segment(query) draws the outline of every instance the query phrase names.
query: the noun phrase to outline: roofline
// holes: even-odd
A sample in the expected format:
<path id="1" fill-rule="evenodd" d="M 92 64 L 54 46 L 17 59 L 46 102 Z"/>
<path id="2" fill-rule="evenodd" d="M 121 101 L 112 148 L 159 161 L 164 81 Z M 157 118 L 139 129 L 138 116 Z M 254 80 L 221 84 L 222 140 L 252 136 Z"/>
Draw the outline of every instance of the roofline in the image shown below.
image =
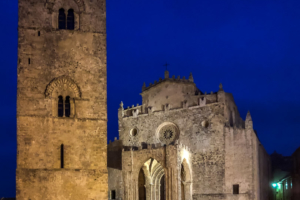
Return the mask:
<path id="1" fill-rule="evenodd" d="M 152 88 L 156 87 L 156 86 L 161 84 L 162 83 L 166 82 L 181 83 L 188 84 L 192 84 L 197 88 L 195 83 L 187 79 L 175 79 L 175 77 L 171 78 L 169 78 L 163 79 L 159 81 L 154 83 L 153 86 L 150 82 L 150 85 L 148 87 L 144 87 L 142 88 L 142 92 L 139 94 L 142 94 L 147 91 L 148 91 Z M 201 92 L 200 89 L 199 91 Z"/>

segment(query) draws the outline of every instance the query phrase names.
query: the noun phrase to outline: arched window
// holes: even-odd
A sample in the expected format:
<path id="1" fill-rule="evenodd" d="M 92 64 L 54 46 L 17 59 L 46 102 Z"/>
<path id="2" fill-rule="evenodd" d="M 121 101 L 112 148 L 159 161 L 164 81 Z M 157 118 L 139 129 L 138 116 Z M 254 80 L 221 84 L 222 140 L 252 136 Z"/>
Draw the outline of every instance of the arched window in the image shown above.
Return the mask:
<path id="1" fill-rule="evenodd" d="M 61 144 L 61 153 L 60 151 L 61 155 L 61 168 L 64 168 L 64 146 L 65 145 Z"/>
<path id="2" fill-rule="evenodd" d="M 68 11 L 67 22 L 67 29 L 72 30 L 74 30 L 74 10 L 73 9 L 69 9 Z"/>
<path id="3" fill-rule="evenodd" d="M 65 102 L 65 117 L 70 117 L 70 96 L 67 96 Z"/>
<path id="4" fill-rule="evenodd" d="M 63 106 L 63 98 L 64 97 L 60 96 L 58 98 L 58 117 L 63 117 L 64 113 Z"/>
<path id="5" fill-rule="evenodd" d="M 59 29 L 66 29 L 66 18 L 65 11 L 62 7 L 59 11 L 59 20 L 58 18 L 59 22 Z"/>

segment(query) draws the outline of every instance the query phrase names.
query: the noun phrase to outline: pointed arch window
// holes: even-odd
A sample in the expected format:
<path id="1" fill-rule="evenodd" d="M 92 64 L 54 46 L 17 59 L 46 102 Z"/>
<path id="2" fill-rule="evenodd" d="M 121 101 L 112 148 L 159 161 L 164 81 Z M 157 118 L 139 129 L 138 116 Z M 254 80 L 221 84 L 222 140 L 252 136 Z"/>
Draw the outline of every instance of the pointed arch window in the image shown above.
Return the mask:
<path id="1" fill-rule="evenodd" d="M 65 102 L 65 117 L 70 117 L 70 96 L 67 96 Z"/>
<path id="2" fill-rule="evenodd" d="M 59 20 L 58 18 L 59 22 L 59 29 L 66 29 L 66 18 L 65 11 L 62 7 L 60 10 L 59 8 Z"/>
<path id="3" fill-rule="evenodd" d="M 58 117 L 63 117 L 64 113 L 63 104 L 63 98 L 64 97 L 60 96 L 58 98 Z"/>
<path id="4" fill-rule="evenodd" d="M 67 29 L 72 30 L 74 30 L 74 10 L 73 9 L 69 9 L 68 11 L 67 20 Z"/>

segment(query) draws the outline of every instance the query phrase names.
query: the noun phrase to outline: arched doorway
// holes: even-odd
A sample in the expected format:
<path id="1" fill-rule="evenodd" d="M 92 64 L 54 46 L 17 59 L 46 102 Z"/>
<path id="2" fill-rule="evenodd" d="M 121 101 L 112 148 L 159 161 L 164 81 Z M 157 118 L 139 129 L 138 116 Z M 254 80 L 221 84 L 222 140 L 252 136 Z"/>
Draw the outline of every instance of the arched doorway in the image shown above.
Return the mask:
<path id="1" fill-rule="evenodd" d="M 151 158 L 145 162 L 140 170 L 139 175 L 138 182 L 139 196 L 139 200 L 165 200 L 166 198 L 165 185 L 165 174 L 164 169 L 158 161 L 154 159 Z M 143 184 L 144 188 L 142 186 Z"/>
<path id="2" fill-rule="evenodd" d="M 146 190 L 145 186 L 146 182 L 145 179 L 145 175 L 143 169 L 140 169 L 139 175 L 138 178 L 138 186 L 139 196 L 139 200 L 146 200 Z"/>

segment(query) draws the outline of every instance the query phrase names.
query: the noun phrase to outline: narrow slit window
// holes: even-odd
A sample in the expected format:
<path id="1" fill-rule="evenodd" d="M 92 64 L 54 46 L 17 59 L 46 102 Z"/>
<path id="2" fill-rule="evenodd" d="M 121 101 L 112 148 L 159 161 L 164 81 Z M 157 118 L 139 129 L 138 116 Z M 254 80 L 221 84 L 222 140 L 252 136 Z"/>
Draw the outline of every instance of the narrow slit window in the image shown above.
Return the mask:
<path id="1" fill-rule="evenodd" d="M 63 117 L 63 98 L 64 97 L 60 96 L 58 98 L 58 117 Z"/>
<path id="2" fill-rule="evenodd" d="M 73 9 L 69 9 L 68 11 L 67 20 L 67 29 L 72 30 L 74 30 L 74 10 Z"/>
<path id="3" fill-rule="evenodd" d="M 64 146 L 65 145 L 61 144 L 61 153 L 60 151 L 61 155 L 61 168 L 64 168 Z"/>
<path id="4" fill-rule="evenodd" d="M 117 191 L 113 190 L 111 192 L 111 199 L 116 199 L 116 192 Z"/>
<path id="5" fill-rule="evenodd" d="M 31 60 L 32 59 L 28 58 L 28 64 L 31 64 Z"/>
<path id="6" fill-rule="evenodd" d="M 66 29 L 66 18 L 65 11 L 62 7 L 59 11 L 59 20 L 58 18 L 59 24 L 59 29 Z"/>
<path id="7" fill-rule="evenodd" d="M 65 117 L 70 117 L 70 96 L 67 96 L 65 102 Z"/>
<path id="8" fill-rule="evenodd" d="M 239 185 L 237 184 L 235 185 L 233 185 L 233 194 L 239 194 Z"/>
<path id="9" fill-rule="evenodd" d="M 40 31 L 38 31 L 38 36 L 40 36 Z"/>

